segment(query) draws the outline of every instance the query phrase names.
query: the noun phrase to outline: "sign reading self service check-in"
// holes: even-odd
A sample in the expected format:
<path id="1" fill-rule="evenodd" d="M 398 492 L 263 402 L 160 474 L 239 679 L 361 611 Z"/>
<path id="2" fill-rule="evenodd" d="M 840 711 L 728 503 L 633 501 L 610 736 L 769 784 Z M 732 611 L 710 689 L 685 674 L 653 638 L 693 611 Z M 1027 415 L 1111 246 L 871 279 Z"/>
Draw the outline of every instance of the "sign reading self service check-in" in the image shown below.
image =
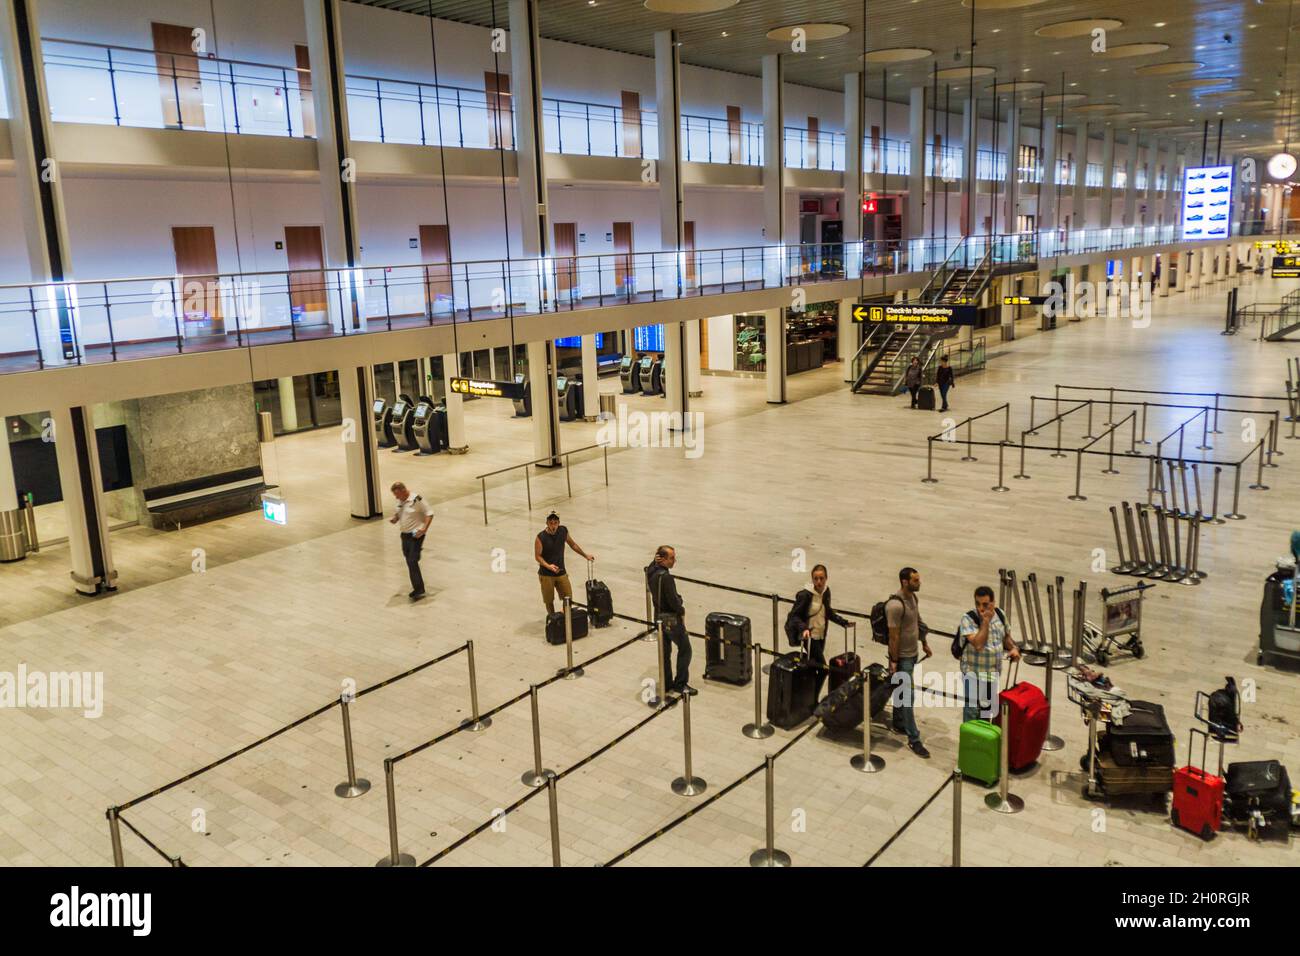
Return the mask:
<path id="1" fill-rule="evenodd" d="M 478 397 L 494 397 L 516 399 L 524 398 L 524 387 L 523 383 L 505 382 L 500 382 L 459 377 L 454 377 L 449 380 L 451 392 Z"/>
<path id="2" fill-rule="evenodd" d="M 853 311 L 853 321 L 869 324 L 906 324 L 972 326 L 977 323 L 977 308 L 972 305 L 933 305 L 910 303 L 892 304 L 855 304 Z"/>
<path id="3" fill-rule="evenodd" d="M 1280 255 L 1273 257 L 1271 274 L 1274 279 L 1293 279 L 1300 278 L 1300 255 Z"/>

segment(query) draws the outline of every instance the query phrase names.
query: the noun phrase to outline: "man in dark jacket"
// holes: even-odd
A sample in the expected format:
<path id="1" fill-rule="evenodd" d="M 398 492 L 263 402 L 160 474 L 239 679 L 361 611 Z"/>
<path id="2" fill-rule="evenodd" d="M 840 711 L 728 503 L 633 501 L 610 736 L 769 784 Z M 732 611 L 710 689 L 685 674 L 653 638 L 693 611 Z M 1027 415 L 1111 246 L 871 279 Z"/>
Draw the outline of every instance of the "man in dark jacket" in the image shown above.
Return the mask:
<path id="1" fill-rule="evenodd" d="M 687 683 L 689 665 L 692 653 L 684 618 L 685 609 L 670 572 L 675 564 L 675 549 L 670 546 L 660 546 L 656 552 L 653 562 L 645 568 L 647 583 L 653 602 L 656 622 L 662 622 L 665 638 L 662 649 L 666 687 L 665 696 L 695 695 L 697 691 Z M 675 677 L 671 659 L 672 645 L 677 647 L 677 665 Z"/>
<path id="2" fill-rule="evenodd" d="M 954 383 L 954 373 L 949 363 L 949 356 L 945 354 L 941 357 L 936 378 L 936 383 L 940 392 L 942 404 L 940 411 L 949 411 L 948 394 Z"/>

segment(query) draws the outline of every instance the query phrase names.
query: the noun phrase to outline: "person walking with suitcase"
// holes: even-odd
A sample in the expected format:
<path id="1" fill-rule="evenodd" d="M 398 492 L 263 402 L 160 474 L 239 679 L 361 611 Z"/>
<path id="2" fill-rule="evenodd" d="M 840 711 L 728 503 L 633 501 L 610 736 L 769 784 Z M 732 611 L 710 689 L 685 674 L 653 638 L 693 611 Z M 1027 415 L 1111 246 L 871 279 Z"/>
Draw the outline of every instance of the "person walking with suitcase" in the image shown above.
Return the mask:
<path id="1" fill-rule="evenodd" d="M 974 592 L 975 608 L 963 615 L 954 645 L 960 646 L 960 659 L 964 696 L 963 722 L 982 718 L 991 719 L 996 713 L 996 705 L 999 698 L 1001 659 L 1004 651 L 1010 661 L 1017 661 L 1021 655 L 1012 638 L 1009 625 L 1001 609 L 996 606 L 993 588 L 981 585 Z"/>
<path id="2" fill-rule="evenodd" d="M 392 484 L 390 489 L 397 501 L 396 511 L 389 523 L 398 524 L 403 555 L 407 566 L 412 589 L 408 596 L 414 601 L 419 600 L 425 596 L 425 586 L 419 563 L 426 534 L 433 517 L 432 511 L 419 495 L 412 495 L 401 481 Z"/>
<path id="3" fill-rule="evenodd" d="M 534 557 L 538 565 L 538 574 L 543 601 L 549 614 L 555 613 L 554 599 L 557 589 L 562 597 L 572 598 L 573 593 L 564 562 L 566 545 L 589 561 L 594 561 L 596 556 L 587 554 L 569 534 L 567 527 L 561 525 L 559 515 L 553 511 L 547 516 L 545 528 L 535 537 Z"/>
<path id="4" fill-rule="evenodd" d="M 665 545 L 657 548 L 653 562 L 645 568 L 647 585 L 652 598 L 656 622 L 662 622 L 665 639 L 662 646 L 666 687 L 665 696 L 695 695 L 698 691 L 688 684 L 688 671 L 692 653 L 684 619 L 685 611 L 684 604 L 677 591 L 671 570 L 675 565 L 675 548 Z M 674 644 L 677 650 L 677 668 L 673 671 L 671 654 Z"/>
<path id="5" fill-rule="evenodd" d="M 925 636 L 928 631 L 920 617 L 918 597 L 921 584 L 919 572 L 913 567 L 905 567 L 899 571 L 900 589 L 885 602 L 888 637 L 889 672 L 894 686 L 892 716 L 892 730 L 907 736 L 909 749 L 918 756 L 928 760 L 930 753 L 923 743 L 914 718 L 914 684 L 912 675 L 918 659 L 927 659 L 933 655 Z M 920 658 L 920 651 L 924 650 L 924 658 Z"/>
<path id="6" fill-rule="evenodd" d="M 922 382 L 922 370 L 918 358 L 913 357 L 905 373 L 905 384 L 910 394 L 911 403 L 910 407 L 914 409 L 918 408 L 919 393 Z"/>
<path id="7" fill-rule="evenodd" d="M 826 641 L 828 621 L 847 629 L 851 623 L 832 609 L 830 589 L 827 584 L 828 574 L 825 564 L 816 564 L 811 573 L 812 588 L 798 591 L 787 619 L 787 637 L 793 645 L 808 640 L 810 658 L 821 667 L 827 666 L 824 651 Z"/>
<path id="8" fill-rule="evenodd" d="M 954 383 L 954 373 L 949 362 L 949 356 L 945 354 L 941 358 L 936 377 L 936 383 L 940 393 L 942 406 L 940 411 L 949 411 L 948 394 Z"/>

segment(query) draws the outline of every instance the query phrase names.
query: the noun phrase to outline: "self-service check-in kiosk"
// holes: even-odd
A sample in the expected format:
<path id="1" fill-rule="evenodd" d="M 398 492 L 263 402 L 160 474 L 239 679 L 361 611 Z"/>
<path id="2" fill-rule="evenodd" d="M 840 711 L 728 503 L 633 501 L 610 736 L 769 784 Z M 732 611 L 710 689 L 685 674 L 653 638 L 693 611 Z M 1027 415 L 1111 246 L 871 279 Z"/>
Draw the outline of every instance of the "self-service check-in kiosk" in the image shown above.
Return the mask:
<path id="1" fill-rule="evenodd" d="M 579 376 L 557 378 L 557 395 L 560 414 L 562 420 L 569 421 L 581 420 L 583 416 L 583 394 L 584 384 Z"/>
<path id="2" fill-rule="evenodd" d="M 658 356 L 645 355 L 640 359 L 640 383 L 642 394 L 653 395 L 662 393 L 662 362 Z"/>
<path id="3" fill-rule="evenodd" d="M 440 440 L 440 448 L 443 450 L 450 450 L 450 442 L 447 410 L 445 405 L 439 405 L 433 408 L 433 418 L 437 425 L 437 429 Z"/>
<path id="4" fill-rule="evenodd" d="M 412 413 L 412 428 L 419 454 L 424 455 L 435 454 L 442 450 L 444 444 L 441 434 L 440 422 L 435 414 L 432 402 L 428 397 L 422 397 Z"/>
<path id="5" fill-rule="evenodd" d="M 634 393 L 639 391 L 639 366 L 631 355 L 623 355 L 620 364 L 620 379 L 622 387 L 622 391 L 626 394 Z"/>
<path id="6" fill-rule="evenodd" d="M 524 373 L 516 373 L 515 378 L 515 383 L 522 386 L 522 394 L 520 398 L 514 399 L 515 417 L 528 417 L 532 415 L 531 400 L 531 395 L 528 378 Z"/>
<path id="7" fill-rule="evenodd" d="M 386 400 L 382 398 L 376 398 L 372 405 L 372 418 L 379 448 L 385 448 L 393 447 L 395 443 L 391 428 L 391 416 L 392 410 L 387 404 Z"/>
<path id="8" fill-rule="evenodd" d="M 402 394 L 392 408 L 391 430 L 396 443 L 395 451 L 412 451 L 418 448 L 414 433 L 414 419 L 415 402 L 408 396 Z"/>

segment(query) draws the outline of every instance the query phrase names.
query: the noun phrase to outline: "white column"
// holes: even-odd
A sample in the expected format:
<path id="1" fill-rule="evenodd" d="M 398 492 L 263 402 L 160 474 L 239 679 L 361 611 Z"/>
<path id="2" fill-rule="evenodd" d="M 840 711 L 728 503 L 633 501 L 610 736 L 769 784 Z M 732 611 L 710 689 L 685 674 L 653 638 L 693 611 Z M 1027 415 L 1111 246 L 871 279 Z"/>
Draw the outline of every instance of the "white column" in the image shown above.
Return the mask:
<path id="1" fill-rule="evenodd" d="M 923 85 L 911 88 L 909 108 L 910 134 L 909 141 L 910 163 L 908 179 L 908 219 L 907 238 L 913 239 L 925 237 L 925 171 L 924 154 L 926 124 L 925 120 L 926 90 Z"/>
<path id="2" fill-rule="evenodd" d="M 1072 223 L 1074 231 L 1088 229 L 1087 200 L 1087 172 L 1089 141 L 1087 120 L 1076 125 L 1075 146 L 1076 177 L 1074 187 L 1072 210 Z"/>
<path id="3" fill-rule="evenodd" d="M 977 158 L 978 154 L 978 118 L 974 96 L 964 103 L 962 125 L 963 147 L 963 173 L 962 190 L 964 194 L 961 219 L 962 235 L 977 235 L 981 230 L 978 199 L 979 191 Z"/>
<path id="4" fill-rule="evenodd" d="M 293 377 L 282 377 L 277 380 L 277 391 L 278 403 L 283 431 L 287 432 L 297 431 L 298 422 L 294 381 Z"/>
<path id="5" fill-rule="evenodd" d="M 1138 164 L 1139 140 L 1139 132 L 1130 129 L 1125 158 L 1126 181 L 1123 202 L 1123 217 L 1122 222 L 1125 227 L 1133 227 L 1140 225 L 1137 215 L 1137 196 L 1136 183 Z"/>
<path id="6" fill-rule="evenodd" d="M 79 593 L 92 595 L 116 588 L 117 574 L 113 561 L 101 491 L 102 483 L 92 411 L 89 407 L 75 406 L 50 409 L 55 439 L 57 466 L 67 518 L 72 582 Z"/>
<path id="7" fill-rule="evenodd" d="M 1058 119 L 1055 115 L 1046 114 L 1043 122 L 1041 159 L 1043 166 L 1043 187 L 1041 193 L 1041 201 L 1037 209 L 1038 228 L 1042 231 L 1048 231 L 1056 228 L 1056 210 L 1058 191 L 1057 129 Z"/>
<path id="8" fill-rule="evenodd" d="M 1161 254 L 1160 264 L 1161 268 L 1158 280 L 1158 294 L 1161 298 L 1169 296 L 1170 281 L 1170 271 L 1171 257 L 1168 251 Z"/>
<path id="9" fill-rule="evenodd" d="M 555 377 L 556 369 L 554 343 L 550 340 L 527 343 L 528 381 L 531 392 L 532 420 L 534 440 L 534 459 L 542 460 L 543 468 L 560 465 L 559 412 Z"/>
<path id="10" fill-rule="evenodd" d="M 454 354 L 442 355 L 443 387 L 446 411 L 448 451 L 453 454 L 466 454 L 468 447 L 464 411 L 464 399 L 462 395 L 451 390 L 450 379 L 459 375 L 458 356 Z M 513 375 L 507 371 L 505 378 L 513 382 Z"/>
<path id="11" fill-rule="evenodd" d="M 1099 227 L 1105 229 L 1111 227 L 1112 223 L 1113 192 L 1114 186 L 1114 127 L 1106 126 L 1103 133 L 1102 166 L 1102 180 L 1100 210 Z"/>
<path id="12" fill-rule="evenodd" d="M 1189 256 L 1186 249 L 1180 249 L 1176 251 L 1177 261 L 1177 273 L 1175 281 L 1175 291 L 1180 292 L 1186 292 L 1190 278 L 1189 272 L 1190 268 Z"/>
<path id="13" fill-rule="evenodd" d="M 838 356 L 843 365 L 843 377 L 846 382 L 853 381 L 852 361 L 859 346 L 857 326 L 852 317 L 852 310 L 856 302 L 852 299 L 841 299 L 838 303 L 837 326 L 837 348 Z"/>
<path id="14" fill-rule="evenodd" d="M 845 137 L 845 163 L 843 196 L 841 204 L 842 229 L 845 246 L 846 278 L 860 277 L 861 249 L 855 245 L 862 239 L 862 225 L 861 202 L 863 191 L 862 160 L 863 142 L 863 76 L 861 72 L 846 74 L 844 79 Z"/>
<path id="15" fill-rule="evenodd" d="M 375 394 L 373 366 L 366 365 L 339 368 L 340 399 L 343 423 L 342 435 L 351 514 L 354 518 L 367 519 L 383 514 L 383 499 L 377 460 L 378 449 L 372 407 Z"/>
<path id="16" fill-rule="evenodd" d="M 522 253 L 528 257 L 547 256 L 552 248 L 549 219 L 542 99 L 537 0 L 509 0 L 510 59 L 512 88 L 510 97 L 515 123 L 514 148 L 517 161 Z M 502 124 L 509 123 L 509 113 L 502 112 Z"/>
<path id="17" fill-rule="evenodd" d="M 786 402 L 786 371 L 785 367 L 786 349 L 786 341 L 784 309 L 764 309 L 765 329 L 766 394 L 768 404 L 781 404 Z"/>
<path id="18" fill-rule="evenodd" d="M 0 512 L 16 509 L 19 505 L 17 496 L 16 483 L 9 440 L 7 435 L 0 435 Z M 4 417 L 0 415 L 0 423 L 4 423 Z"/>
<path id="19" fill-rule="evenodd" d="M 763 206 L 765 243 L 769 246 L 782 246 L 785 241 L 784 171 L 783 88 L 784 66 L 780 54 L 769 54 L 762 57 L 762 91 L 764 126 Z M 783 261 L 780 269 L 786 269 Z"/>
<path id="20" fill-rule="evenodd" d="M 1005 202 L 1002 232 L 1010 234 L 1016 231 L 1019 202 L 1019 187 L 1018 152 L 1021 130 L 1019 105 L 1013 96 L 1008 107 L 1006 136 L 1007 150 L 1006 155 Z"/>
<path id="21" fill-rule="evenodd" d="M 654 38 L 657 105 L 659 196 L 661 249 L 675 253 L 684 247 L 683 188 L 679 162 L 681 150 L 679 141 L 681 108 L 680 65 L 676 31 L 656 31 Z M 682 322 L 664 322 L 665 350 L 662 361 L 665 374 L 666 411 L 684 419 L 689 411 L 690 371 L 686 329 Z M 680 256 L 670 256 L 675 274 L 664 281 L 665 294 L 677 295 L 682 277 Z"/>
<path id="22" fill-rule="evenodd" d="M 585 421 L 595 421 L 599 413 L 599 392 L 596 338 L 595 334 L 581 336 L 581 354 L 583 397 L 583 416 Z"/>
<path id="23" fill-rule="evenodd" d="M 698 319 L 685 323 L 686 331 L 687 354 L 686 358 L 687 374 L 688 398 L 702 397 L 701 354 L 701 324 Z"/>

